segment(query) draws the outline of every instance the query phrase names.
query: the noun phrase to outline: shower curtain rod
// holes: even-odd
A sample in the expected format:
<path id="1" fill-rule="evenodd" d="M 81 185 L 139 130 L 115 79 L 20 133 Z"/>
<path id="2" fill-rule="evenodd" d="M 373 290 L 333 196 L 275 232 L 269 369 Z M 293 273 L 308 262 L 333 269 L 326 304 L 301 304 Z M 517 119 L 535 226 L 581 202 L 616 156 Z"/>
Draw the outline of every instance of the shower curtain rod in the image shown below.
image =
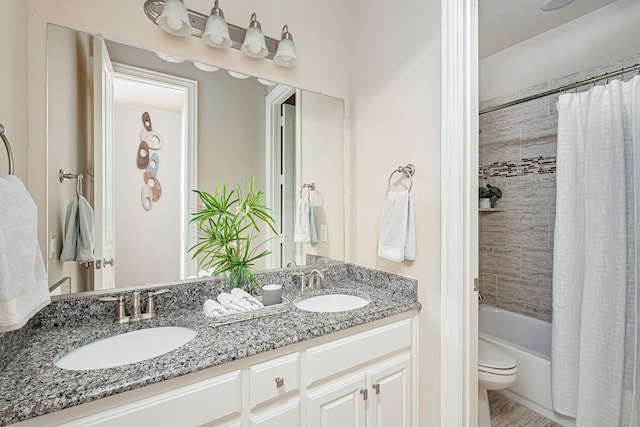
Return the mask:
<path id="1" fill-rule="evenodd" d="M 552 95 L 583 86 L 588 84 L 595 83 L 601 80 L 625 74 L 636 70 L 640 70 L 640 63 L 614 72 L 606 73 L 595 77 L 576 82 L 576 83 L 565 85 L 558 88 L 549 90 L 538 94 L 529 96 L 492 107 L 481 110 L 478 115 L 481 115 L 530 101 Z"/>

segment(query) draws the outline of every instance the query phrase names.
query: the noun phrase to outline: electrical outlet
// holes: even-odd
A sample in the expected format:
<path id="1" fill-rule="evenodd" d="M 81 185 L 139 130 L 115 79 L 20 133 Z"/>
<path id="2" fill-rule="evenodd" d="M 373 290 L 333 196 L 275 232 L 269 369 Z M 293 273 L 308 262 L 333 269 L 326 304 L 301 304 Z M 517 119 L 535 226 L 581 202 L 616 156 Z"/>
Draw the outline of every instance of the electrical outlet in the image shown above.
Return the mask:
<path id="1" fill-rule="evenodd" d="M 55 259 L 57 254 L 57 238 L 55 234 L 50 234 L 49 237 L 48 255 L 48 259 L 51 260 Z"/>
<path id="2" fill-rule="evenodd" d="M 319 240 L 323 242 L 326 242 L 328 239 L 327 225 L 325 224 L 321 224 L 319 228 Z"/>

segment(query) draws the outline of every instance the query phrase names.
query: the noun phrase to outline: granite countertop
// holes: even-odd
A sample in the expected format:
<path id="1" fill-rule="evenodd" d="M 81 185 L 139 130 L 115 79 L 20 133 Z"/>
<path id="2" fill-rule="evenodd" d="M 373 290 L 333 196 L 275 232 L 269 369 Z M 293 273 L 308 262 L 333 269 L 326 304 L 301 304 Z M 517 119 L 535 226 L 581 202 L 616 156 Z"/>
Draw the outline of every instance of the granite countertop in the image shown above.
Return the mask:
<path id="1" fill-rule="evenodd" d="M 158 304 L 158 316 L 153 319 L 120 325 L 101 319 L 91 319 L 80 324 L 40 320 L 41 325 L 31 332 L 21 348 L 0 373 L 0 426 L 17 422 L 208 368 L 335 332 L 404 312 L 420 308 L 416 293 L 414 280 L 347 264 L 343 269 L 328 275 L 324 291 L 311 291 L 304 294 L 335 292 L 344 292 L 369 297 L 370 302 L 367 306 L 351 311 L 331 313 L 304 312 L 292 305 L 295 299 L 303 297 L 295 285 L 284 286 L 284 296 L 292 303 L 286 312 L 225 325 L 216 326 L 212 318 L 205 317 L 201 308 L 203 300 L 187 308 L 163 309 L 162 304 Z M 196 329 L 197 335 L 190 342 L 163 355 L 132 364 L 112 368 L 86 371 L 65 370 L 53 365 L 56 358 L 73 349 L 101 338 L 133 330 L 157 326 L 184 326 Z M 273 275 L 262 279 L 273 281 Z"/>

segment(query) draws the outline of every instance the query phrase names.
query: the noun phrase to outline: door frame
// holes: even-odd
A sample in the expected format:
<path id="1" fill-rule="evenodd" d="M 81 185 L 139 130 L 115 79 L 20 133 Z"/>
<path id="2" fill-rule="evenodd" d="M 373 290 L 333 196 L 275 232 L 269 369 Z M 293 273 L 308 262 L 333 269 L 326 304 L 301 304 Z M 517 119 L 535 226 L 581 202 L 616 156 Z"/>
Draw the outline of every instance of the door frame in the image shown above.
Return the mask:
<path id="1" fill-rule="evenodd" d="M 266 206 L 270 208 L 276 221 L 276 229 L 280 228 L 279 217 L 279 206 L 276 202 L 276 197 L 280 183 L 274 176 L 277 169 L 276 160 L 276 150 L 275 142 L 280 140 L 281 118 L 280 105 L 293 95 L 296 94 L 296 117 L 295 142 L 296 146 L 295 160 L 296 168 L 294 181 L 297 188 L 301 178 L 300 103 L 300 90 L 286 85 L 278 84 L 267 94 L 265 109 L 266 113 L 265 142 L 266 151 L 265 180 L 266 184 L 265 197 Z M 273 255 L 266 257 L 267 269 L 279 268 L 279 262 L 278 239 L 279 235 L 275 235 L 271 230 L 267 228 L 267 242 L 266 247 Z"/>
<path id="2" fill-rule="evenodd" d="M 195 245 L 197 239 L 196 228 L 190 225 L 190 212 L 195 211 L 197 204 L 197 196 L 192 190 L 197 188 L 198 165 L 197 158 L 197 130 L 198 106 L 197 102 L 198 82 L 193 80 L 115 62 L 113 64 L 115 78 L 135 82 L 154 85 L 163 88 L 167 88 L 180 91 L 184 94 L 183 129 L 182 137 L 185 142 L 186 153 L 182 156 L 181 168 L 184 172 L 181 176 L 180 186 L 181 190 L 180 198 L 181 202 L 180 216 L 181 232 L 181 243 L 183 247 L 180 253 L 180 276 L 182 280 L 190 276 L 197 275 L 198 269 L 198 262 L 188 254 L 188 249 Z"/>
<path id="3" fill-rule="evenodd" d="M 477 380 L 477 360 L 478 304 L 476 282 L 478 275 L 478 128 L 478 57 L 477 0 L 441 0 L 441 108 L 441 163 L 442 167 L 441 210 L 441 333 L 441 425 L 452 426 L 476 426 L 478 397 Z"/>

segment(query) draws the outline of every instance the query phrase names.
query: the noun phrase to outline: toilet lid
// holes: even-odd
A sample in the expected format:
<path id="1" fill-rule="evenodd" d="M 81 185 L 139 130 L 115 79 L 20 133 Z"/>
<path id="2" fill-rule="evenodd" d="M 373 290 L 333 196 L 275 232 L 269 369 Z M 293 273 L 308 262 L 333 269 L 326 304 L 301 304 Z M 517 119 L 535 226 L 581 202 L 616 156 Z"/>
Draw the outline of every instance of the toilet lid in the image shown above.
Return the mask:
<path id="1" fill-rule="evenodd" d="M 516 367 L 516 360 L 511 356 L 496 346 L 481 339 L 478 339 L 478 365 L 482 367 L 497 369 L 511 369 Z"/>

